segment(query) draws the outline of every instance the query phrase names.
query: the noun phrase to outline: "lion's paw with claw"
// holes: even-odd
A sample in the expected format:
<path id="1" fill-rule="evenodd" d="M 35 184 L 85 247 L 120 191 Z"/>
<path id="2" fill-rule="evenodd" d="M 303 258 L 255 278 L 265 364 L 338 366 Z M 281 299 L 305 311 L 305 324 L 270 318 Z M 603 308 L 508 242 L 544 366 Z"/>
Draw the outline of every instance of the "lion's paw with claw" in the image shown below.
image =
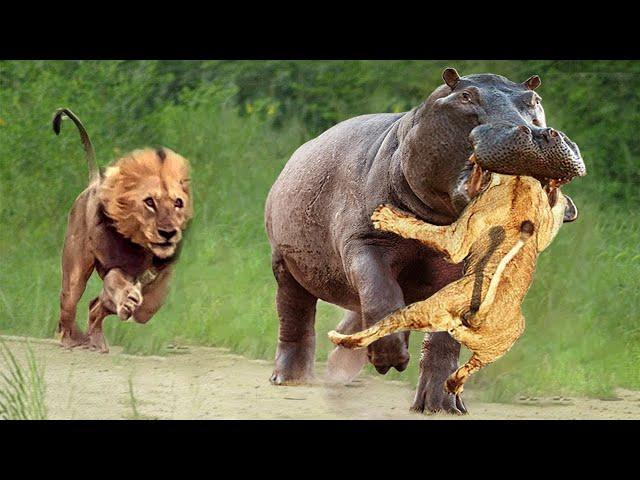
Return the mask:
<path id="1" fill-rule="evenodd" d="M 117 315 L 122 320 L 128 320 L 142 303 L 143 299 L 140 284 L 136 284 L 125 289 L 122 293 L 122 299 L 117 306 Z"/>
<path id="2" fill-rule="evenodd" d="M 406 215 L 392 207 L 384 204 L 378 206 L 374 211 L 371 218 L 375 229 L 380 230 L 393 232 L 395 225 L 399 218 L 406 217 Z"/>

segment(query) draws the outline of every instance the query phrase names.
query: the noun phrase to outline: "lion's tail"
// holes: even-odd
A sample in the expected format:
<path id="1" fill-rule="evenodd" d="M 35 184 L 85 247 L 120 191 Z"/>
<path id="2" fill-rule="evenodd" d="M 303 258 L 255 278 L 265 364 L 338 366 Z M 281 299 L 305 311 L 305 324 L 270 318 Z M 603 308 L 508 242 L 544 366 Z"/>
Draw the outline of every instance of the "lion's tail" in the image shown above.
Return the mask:
<path id="1" fill-rule="evenodd" d="M 502 275 L 507 265 L 515 256 L 525 244 L 532 235 L 534 231 L 534 226 L 532 222 L 528 220 L 522 223 L 520 229 L 520 238 L 507 254 L 501 259 L 492 278 L 485 298 L 479 308 L 477 314 L 478 316 L 482 316 L 491 306 L 495 298 L 496 292 L 501 280 Z"/>
<path id="2" fill-rule="evenodd" d="M 90 181 L 97 180 L 100 176 L 100 172 L 95 157 L 95 153 L 89 136 L 85 128 L 79 118 L 70 110 L 66 108 L 58 108 L 54 114 L 52 123 L 54 132 L 59 135 L 61 128 L 61 124 L 62 120 L 65 116 L 72 120 L 78 129 L 85 152 L 89 171 L 89 177 Z"/>

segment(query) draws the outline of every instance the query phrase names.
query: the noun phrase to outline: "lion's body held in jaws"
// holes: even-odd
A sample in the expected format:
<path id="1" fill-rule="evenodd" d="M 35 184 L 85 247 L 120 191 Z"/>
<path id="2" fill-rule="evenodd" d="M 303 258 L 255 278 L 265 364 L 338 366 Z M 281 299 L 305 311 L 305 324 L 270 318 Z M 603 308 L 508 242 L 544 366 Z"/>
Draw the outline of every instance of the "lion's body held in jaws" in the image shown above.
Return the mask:
<path id="1" fill-rule="evenodd" d="M 101 174 L 92 160 L 93 152 L 83 127 L 71 111 L 60 109 L 54 118 L 54 129 L 58 134 L 61 117 L 66 114 L 75 122 L 79 129 L 87 150 L 90 170 L 90 184 L 76 199 L 70 212 L 62 257 L 62 270 L 61 309 L 58 329 L 63 347 L 85 346 L 106 353 L 108 349 L 102 330 L 102 322 L 107 315 L 116 314 L 122 320 L 133 318 L 136 322 L 145 323 L 160 309 L 166 296 L 173 266 L 178 256 L 183 231 L 192 215 L 192 205 L 189 186 L 189 164 L 185 158 L 166 148 L 137 150 L 116 161 Z M 90 302 L 88 330 L 85 335 L 76 324 L 76 306 L 94 269 L 103 280 L 103 288 L 99 295 Z"/>
<path id="2" fill-rule="evenodd" d="M 452 263 L 466 262 L 463 277 L 445 287 L 428 299 L 398 310 L 368 329 L 351 335 L 330 332 L 329 336 L 333 343 L 350 348 L 363 348 L 379 338 L 397 331 L 416 330 L 428 332 L 446 331 L 473 352 L 469 361 L 450 376 L 444 387 L 449 393 L 460 394 L 469 375 L 502 356 L 509 350 L 524 330 L 524 319 L 521 309 L 521 303 L 532 282 L 538 254 L 548 246 L 566 218 L 566 209 L 576 212 L 573 201 L 556 190 L 553 195 L 548 195 L 538 181 L 529 177 L 508 176 L 493 174 L 491 184 L 467 206 L 459 220 L 448 226 L 434 226 L 388 206 L 379 206 L 371 217 L 376 228 L 419 241 L 444 253 Z"/>

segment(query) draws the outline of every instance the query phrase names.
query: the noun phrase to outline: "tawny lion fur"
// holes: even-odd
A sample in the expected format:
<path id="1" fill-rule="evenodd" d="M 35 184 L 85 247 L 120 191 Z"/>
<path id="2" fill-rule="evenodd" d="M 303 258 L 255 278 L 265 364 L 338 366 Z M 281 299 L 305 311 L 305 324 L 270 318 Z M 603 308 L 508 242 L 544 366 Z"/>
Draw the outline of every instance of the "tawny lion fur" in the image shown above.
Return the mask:
<path id="1" fill-rule="evenodd" d="M 375 228 L 398 234 L 405 238 L 414 239 L 440 251 L 453 263 L 465 262 L 463 277 L 445 287 L 428 299 L 398 310 L 368 329 L 351 335 L 344 335 L 334 331 L 328 332 L 332 343 L 350 348 L 363 348 L 380 338 L 393 332 L 415 330 L 427 332 L 446 331 L 473 352 L 469 361 L 450 376 L 444 389 L 453 394 L 461 393 L 465 382 L 471 374 L 505 354 L 522 334 L 525 324 L 521 303 L 532 282 L 538 254 L 549 245 L 562 224 L 566 207 L 575 205 L 557 190 L 549 197 L 538 180 L 529 177 L 509 176 L 493 174 L 490 185 L 469 204 L 459 219 L 449 226 L 433 226 L 389 206 L 378 206 L 372 217 Z"/>
<path id="2" fill-rule="evenodd" d="M 54 116 L 54 132 L 59 133 L 62 118 L 67 117 L 74 121 L 79 130 L 87 155 L 90 177 L 89 185 L 76 199 L 70 212 L 62 257 L 62 286 L 60 298 L 61 311 L 58 329 L 64 347 L 85 346 L 106 353 L 108 349 L 102 328 L 103 319 L 110 314 L 117 314 L 123 321 L 131 318 L 140 323 L 146 323 L 161 307 L 166 295 L 173 265 L 178 255 L 182 233 L 192 215 L 192 206 L 189 187 L 189 164 L 185 158 L 166 148 L 136 150 L 116 161 L 102 173 L 98 170 L 89 138 L 78 118 L 68 109 L 59 109 Z M 76 324 L 76 309 L 87 282 L 95 269 L 104 282 L 101 294 L 90 302 L 87 334 L 83 333 Z"/>

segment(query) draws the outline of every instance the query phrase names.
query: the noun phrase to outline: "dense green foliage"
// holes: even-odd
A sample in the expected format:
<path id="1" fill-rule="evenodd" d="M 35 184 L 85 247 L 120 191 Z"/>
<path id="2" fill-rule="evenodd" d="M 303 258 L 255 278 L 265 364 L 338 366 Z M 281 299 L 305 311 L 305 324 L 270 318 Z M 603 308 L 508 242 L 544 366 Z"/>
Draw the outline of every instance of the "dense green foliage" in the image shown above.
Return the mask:
<path id="1" fill-rule="evenodd" d="M 55 107 L 68 106 L 81 117 L 92 137 L 101 165 L 138 146 L 165 144 L 192 160 L 196 211 L 166 307 L 146 326 L 120 323 L 114 316 L 107 320 L 107 339 L 135 353 L 161 353 L 169 342 L 224 345 L 251 356 L 273 358 L 277 328 L 269 250 L 262 223 L 263 200 L 282 167 L 296 147 L 338 121 L 363 113 L 406 110 L 420 102 L 440 83 L 442 67 L 455 66 L 462 75 L 491 71 L 520 82 L 535 73 L 542 77 L 541 93 L 549 124 L 564 131 L 580 145 L 589 175 L 565 187 L 582 211 L 578 223 L 566 226 L 540 261 L 535 283 L 524 304 L 528 327 L 523 338 L 506 357 L 479 374 L 474 384 L 483 384 L 490 399 L 507 399 L 518 393 L 581 393 L 609 395 L 616 386 L 640 388 L 640 336 L 638 328 L 640 277 L 640 221 L 635 206 L 640 199 L 640 142 L 640 62 L 350 61 L 69 62 L 0 62 L 0 285 L 0 332 L 49 337 L 54 333 L 58 313 L 59 257 L 69 208 L 88 178 L 82 150 L 72 125 L 65 124 L 60 138 L 51 132 L 50 120 Z M 340 311 L 322 303 L 318 325 L 318 359 L 323 359 L 331 346 L 324 333 L 340 319 Z M 87 301 L 98 292 L 101 283 L 93 278 L 79 308 L 80 323 L 86 323 Z M 416 379 L 419 334 L 412 334 L 412 367 L 397 378 Z"/>

